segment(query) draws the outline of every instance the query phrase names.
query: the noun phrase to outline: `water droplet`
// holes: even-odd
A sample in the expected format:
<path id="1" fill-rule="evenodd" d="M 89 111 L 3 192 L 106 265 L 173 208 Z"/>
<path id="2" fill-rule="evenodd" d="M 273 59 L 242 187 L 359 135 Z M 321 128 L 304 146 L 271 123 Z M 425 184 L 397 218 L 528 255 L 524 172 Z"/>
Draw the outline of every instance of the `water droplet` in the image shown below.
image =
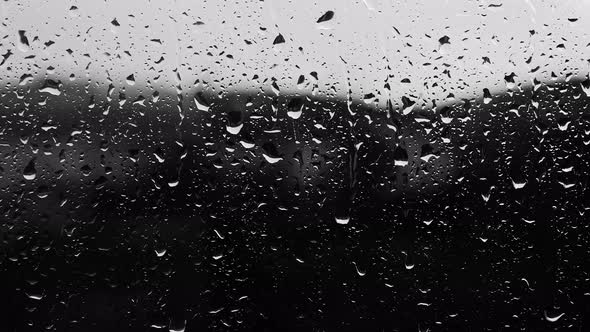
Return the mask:
<path id="1" fill-rule="evenodd" d="M 409 270 L 413 269 L 415 265 L 412 258 L 406 251 L 402 251 L 402 252 L 405 256 L 405 262 L 404 264 L 406 269 Z"/>
<path id="2" fill-rule="evenodd" d="M 203 111 L 209 111 L 210 107 L 209 103 L 207 101 L 202 94 L 198 93 L 197 93 L 193 99 L 196 105 L 198 110 Z"/>
<path id="3" fill-rule="evenodd" d="M 133 74 L 129 75 L 126 79 L 126 83 L 131 86 L 135 85 L 135 78 Z"/>
<path id="4" fill-rule="evenodd" d="M 157 256 L 158 257 L 162 257 L 166 254 L 167 250 L 164 248 L 160 248 L 162 249 L 156 249 L 155 252 Z"/>
<path id="5" fill-rule="evenodd" d="M 317 23 L 320 23 L 325 22 L 331 20 L 334 16 L 334 12 L 330 10 L 323 14 L 317 21 Z"/>
<path id="6" fill-rule="evenodd" d="M 240 143 L 244 148 L 249 149 L 253 148 L 256 145 L 253 143 L 249 142 L 242 140 L 241 139 Z"/>
<path id="7" fill-rule="evenodd" d="M 30 181 L 35 179 L 37 174 L 36 175 L 35 162 L 35 158 L 34 158 L 32 159 L 31 159 L 23 171 L 23 176 L 25 179 Z"/>
<path id="8" fill-rule="evenodd" d="M 366 275 L 366 271 L 364 271 L 358 267 L 359 266 L 355 263 L 357 262 L 353 262 L 353 264 L 358 275 L 362 277 Z"/>
<path id="9" fill-rule="evenodd" d="M 169 332 L 184 332 L 186 328 L 186 320 L 182 319 L 178 319 L 180 320 L 172 321 L 171 319 L 169 326 Z"/>
<path id="10" fill-rule="evenodd" d="M 302 108 L 296 111 L 287 111 L 287 115 L 293 119 L 299 119 L 301 117 L 302 113 Z"/>
<path id="11" fill-rule="evenodd" d="M 18 49 L 23 52 L 28 52 L 30 49 L 30 47 L 28 39 L 26 35 L 26 31 L 22 30 L 20 30 L 18 31 L 19 37 Z"/>
<path id="12" fill-rule="evenodd" d="M 34 300 L 38 301 L 42 299 L 43 299 L 44 295 L 40 294 L 30 293 L 26 293 L 27 297 Z"/>
<path id="13" fill-rule="evenodd" d="M 274 45 L 285 43 L 285 40 L 282 34 L 279 33 L 275 38 L 273 42 L 273 46 Z"/>
<path id="14" fill-rule="evenodd" d="M 238 124 L 240 125 L 234 126 L 226 125 L 226 129 L 230 134 L 237 135 L 241 130 L 243 126 L 243 124 Z"/>
<path id="15" fill-rule="evenodd" d="M 23 74 L 20 79 L 19 84 L 19 86 L 22 86 L 31 83 L 33 80 L 33 76 L 30 74 Z"/>
<path id="16" fill-rule="evenodd" d="M 515 189 L 520 189 L 524 188 L 527 183 L 526 181 L 518 181 L 518 182 L 511 178 L 511 180 L 512 184 Z"/>
<path id="17" fill-rule="evenodd" d="M 349 223 L 350 219 L 350 217 L 335 217 L 335 221 L 339 224 L 344 225 Z"/>
<path id="18" fill-rule="evenodd" d="M 483 99 L 484 104 L 488 104 L 492 101 L 492 97 L 490 92 L 489 89 L 485 88 L 486 89 L 483 89 L 484 94 Z"/>
<path id="19" fill-rule="evenodd" d="M 555 315 L 549 315 L 545 309 L 544 314 L 544 316 L 547 321 L 552 322 L 556 322 L 562 317 L 566 314 L 564 313 L 563 313 Z"/>
<path id="20" fill-rule="evenodd" d="M 408 154 L 406 150 L 407 149 L 401 148 L 403 147 L 397 146 L 393 153 L 394 163 L 395 166 L 400 166 L 402 167 L 408 165 Z"/>
<path id="21" fill-rule="evenodd" d="M 52 95 L 57 96 L 61 95 L 61 88 L 62 84 L 60 81 L 56 81 L 50 80 L 49 79 L 44 82 L 43 86 L 39 89 L 39 92 L 46 93 L 48 93 Z"/>
<path id="22" fill-rule="evenodd" d="M 263 156 L 268 163 L 273 164 L 277 163 L 278 162 L 283 159 L 280 157 L 272 157 L 264 153 L 263 152 Z"/>

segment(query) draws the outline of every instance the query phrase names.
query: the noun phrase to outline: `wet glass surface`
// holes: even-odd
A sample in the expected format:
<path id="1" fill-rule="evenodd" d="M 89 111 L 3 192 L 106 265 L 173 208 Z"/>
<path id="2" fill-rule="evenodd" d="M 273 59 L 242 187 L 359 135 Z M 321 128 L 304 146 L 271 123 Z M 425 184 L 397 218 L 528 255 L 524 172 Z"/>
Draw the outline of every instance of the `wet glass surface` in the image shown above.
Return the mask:
<path id="1" fill-rule="evenodd" d="M 568 2 L 558 5 L 530 1 L 501 3 L 463 2 L 397 4 L 385 1 L 365 0 L 358 2 L 296 5 L 286 1 L 233 4 L 133 1 L 126 3 L 1 3 L 0 56 L 0 290 L 4 331 L 190 331 L 213 330 L 304 331 L 440 331 L 587 330 L 590 306 L 588 236 L 590 135 L 587 2 Z"/>

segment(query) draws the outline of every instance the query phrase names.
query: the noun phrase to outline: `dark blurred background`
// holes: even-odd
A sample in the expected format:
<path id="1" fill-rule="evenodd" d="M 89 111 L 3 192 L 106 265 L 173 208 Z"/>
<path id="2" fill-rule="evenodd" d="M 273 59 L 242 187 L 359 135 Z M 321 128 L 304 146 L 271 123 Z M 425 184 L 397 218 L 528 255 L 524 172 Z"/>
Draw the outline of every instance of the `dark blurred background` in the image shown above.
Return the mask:
<path id="1" fill-rule="evenodd" d="M 33 81 L 24 93 L 4 93 L 0 98 L 0 214 L 0 295 L 3 300 L 2 331 L 157 331 L 246 330 L 269 331 L 443 331 L 586 330 L 588 324 L 588 169 L 590 134 L 587 81 L 540 83 L 516 91 L 405 112 L 389 103 L 385 109 L 364 102 L 302 96 L 238 93 L 221 96 L 197 94 L 189 101 L 174 93 L 136 103 L 98 88 L 53 81 Z"/>

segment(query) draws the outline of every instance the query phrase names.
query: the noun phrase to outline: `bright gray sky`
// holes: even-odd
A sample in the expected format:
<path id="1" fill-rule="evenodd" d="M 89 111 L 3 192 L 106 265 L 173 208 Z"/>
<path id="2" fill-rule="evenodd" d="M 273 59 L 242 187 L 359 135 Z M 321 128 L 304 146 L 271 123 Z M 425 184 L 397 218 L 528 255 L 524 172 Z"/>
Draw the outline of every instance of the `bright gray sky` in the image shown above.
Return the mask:
<path id="1" fill-rule="evenodd" d="M 46 76 L 67 80 L 72 74 L 79 80 L 105 83 L 108 76 L 118 85 L 133 89 L 146 89 L 146 82 L 159 89 L 172 89 L 176 83 L 175 68 L 179 68 L 182 86 L 203 89 L 202 85 L 192 86 L 197 80 L 217 89 L 271 91 L 271 79 L 275 78 L 281 92 L 313 93 L 346 96 L 350 86 L 354 98 L 373 92 L 382 102 L 390 97 L 397 102 L 404 94 L 425 100 L 444 99 L 451 91 L 457 98 L 478 96 L 485 87 L 493 92 L 505 89 L 504 75 L 515 72 L 517 83 L 530 82 L 533 78 L 548 81 L 552 71 L 561 78 L 567 73 L 586 76 L 590 57 L 590 0 L 543 1 L 527 0 L 494 1 L 430 0 L 408 1 L 378 0 L 274 0 L 258 1 L 130 0 L 120 1 L 10 0 L 0 2 L 0 54 L 13 53 L 0 68 L 0 83 L 18 82 L 22 75 Z M 315 22 L 329 9 L 335 12 L 333 20 L 319 24 Z M 30 47 L 21 44 L 19 30 L 25 31 Z M 136 85 L 131 88 L 125 78 L 133 73 Z M 303 74 L 307 82 L 298 90 L 297 79 Z M 285 43 L 272 46 L 279 33 L 284 37 Z M 439 39 L 448 36 L 450 44 L 440 45 Z M 392 92 L 383 88 L 387 78 Z M 310 72 L 316 72 L 319 79 L 316 83 Z M 56 69 L 52 72 L 46 69 L 51 66 Z"/>

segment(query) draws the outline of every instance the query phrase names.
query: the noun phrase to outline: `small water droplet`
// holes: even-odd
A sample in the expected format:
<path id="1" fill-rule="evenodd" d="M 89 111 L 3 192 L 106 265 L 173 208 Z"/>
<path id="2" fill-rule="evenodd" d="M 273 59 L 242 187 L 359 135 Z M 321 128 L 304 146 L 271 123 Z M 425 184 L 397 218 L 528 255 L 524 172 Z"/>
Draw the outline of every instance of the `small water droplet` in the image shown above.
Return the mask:
<path id="1" fill-rule="evenodd" d="M 186 327 L 186 320 L 182 320 L 172 321 L 171 319 L 169 326 L 169 332 L 184 332 Z"/>
<path id="2" fill-rule="evenodd" d="M 415 265 L 412 258 L 406 251 L 402 251 L 402 252 L 405 256 L 405 260 L 404 264 L 406 269 L 409 270 L 413 269 Z"/>
<path id="3" fill-rule="evenodd" d="M 19 30 L 18 32 L 19 36 L 19 40 L 18 49 L 23 52 L 28 52 L 30 49 L 30 47 L 28 39 L 26 35 L 26 31 L 22 30 Z"/>
<path id="4" fill-rule="evenodd" d="M 547 321 L 552 322 L 556 322 L 562 317 L 566 314 L 564 313 L 563 313 L 556 315 L 549 315 L 545 309 L 544 314 L 544 316 Z"/>
<path id="5" fill-rule="evenodd" d="M 273 42 L 273 46 L 274 45 L 285 43 L 285 40 L 282 34 L 278 34 L 275 38 Z"/>
<path id="6" fill-rule="evenodd" d="M 35 162 L 35 158 L 34 158 L 32 159 L 31 159 L 23 171 L 23 176 L 25 179 L 30 181 L 35 179 L 37 174 L 36 175 Z"/>
<path id="7" fill-rule="evenodd" d="M 357 262 L 353 262 L 353 264 L 355 267 L 355 269 L 358 275 L 362 277 L 366 275 L 366 271 L 361 270 L 356 263 Z"/>
<path id="8" fill-rule="evenodd" d="M 129 75 L 126 79 L 126 83 L 131 86 L 135 85 L 135 78 L 133 74 Z"/>
<path id="9" fill-rule="evenodd" d="M 321 23 L 323 22 L 330 21 L 334 16 L 334 12 L 330 10 L 329 10 L 320 17 L 317 21 L 317 23 Z"/>
<path id="10" fill-rule="evenodd" d="M 166 254 L 167 250 L 164 248 L 159 248 L 161 249 L 156 249 L 155 252 L 157 256 L 158 257 L 162 257 Z"/>
<path id="11" fill-rule="evenodd" d="M 349 223 L 350 219 L 350 217 L 335 217 L 335 221 L 339 224 L 344 225 Z"/>

